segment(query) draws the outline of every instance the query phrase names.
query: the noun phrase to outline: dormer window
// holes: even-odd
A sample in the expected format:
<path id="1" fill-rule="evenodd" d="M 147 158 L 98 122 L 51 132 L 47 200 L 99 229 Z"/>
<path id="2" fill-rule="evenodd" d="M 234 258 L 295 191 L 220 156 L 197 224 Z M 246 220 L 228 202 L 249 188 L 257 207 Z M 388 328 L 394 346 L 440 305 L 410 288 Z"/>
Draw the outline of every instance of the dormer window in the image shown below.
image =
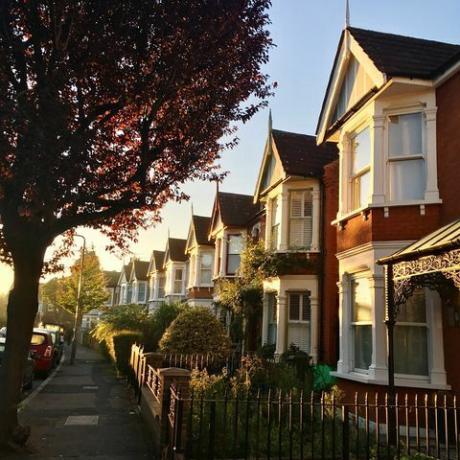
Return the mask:
<path id="1" fill-rule="evenodd" d="M 370 164 L 371 148 L 369 128 L 366 128 L 354 136 L 351 141 L 351 190 L 352 210 L 361 208 L 366 206 L 369 202 L 371 178 Z"/>
<path id="2" fill-rule="evenodd" d="M 311 190 L 302 190 L 300 191 L 293 191 L 290 193 L 289 228 L 289 246 L 291 249 L 302 248 L 310 248 L 312 240 L 312 195 Z"/>
<path id="3" fill-rule="evenodd" d="M 420 200 L 424 199 L 426 184 L 426 177 L 424 153 L 423 128 L 424 117 L 421 112 L 398 115 L 392 115 L 388 117 L 389 133 L 389 147 L 388 151 L 389 173 L 389 187 L 390 201 L 397 202 L 408 200 Z"/>

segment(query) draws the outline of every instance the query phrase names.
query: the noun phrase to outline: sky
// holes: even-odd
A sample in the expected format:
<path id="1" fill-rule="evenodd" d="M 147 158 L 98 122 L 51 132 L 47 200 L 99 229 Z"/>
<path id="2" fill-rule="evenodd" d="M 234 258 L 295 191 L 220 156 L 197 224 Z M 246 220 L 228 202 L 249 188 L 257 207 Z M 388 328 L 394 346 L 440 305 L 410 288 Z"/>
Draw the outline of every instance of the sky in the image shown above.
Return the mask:
<path id="1" fill-rule="evenodd" d="M 345 0 L 272 0 L 270 31 L 276 47 L 272 49 L 269 62 L 264 69 L 278 85 L 275 96 L 268 101 L 272 112 L 273 128 L 308 134 L 314 134 L 321 105 L 339 38 L 345 22 Z M 351 26 L 460 44 L 460 0 L 350 0 L 350 20 Z M 223 152 L 221 162 L 222 170 L 230 172 L 219 188 L 223 191 L 248 194 L 253 193 L 266 139 L 268 126 L 268 109 L 258 113 L 238 130 L 239 144 L 234 150 Z M 162 212 L 162 222 L 155 227 L 141 233 L 137 242 L 132 244 L 130 249 L 135 256 L 148 260 L 153 249 L 163 250 L 168 233 L 171 237 L 186 238 L 191 214 L 191 203 L 195 214 L 210 216 L 215 192 L 215 183 L 186 183 L 182 189 L 191 197 L 189 202 L 168 204 Z M 98 254 L 103 268 L 109 270 L 119 270 L 123 262 L 123 256 L 105 251 L 107 240 L 94 230 L 78 229 Z M 10 290 L 13 277 L 12 269 L 0 264 L 0 293 Z M 81 239 L 76 239 L 76 245 L 81 243 Z"/>

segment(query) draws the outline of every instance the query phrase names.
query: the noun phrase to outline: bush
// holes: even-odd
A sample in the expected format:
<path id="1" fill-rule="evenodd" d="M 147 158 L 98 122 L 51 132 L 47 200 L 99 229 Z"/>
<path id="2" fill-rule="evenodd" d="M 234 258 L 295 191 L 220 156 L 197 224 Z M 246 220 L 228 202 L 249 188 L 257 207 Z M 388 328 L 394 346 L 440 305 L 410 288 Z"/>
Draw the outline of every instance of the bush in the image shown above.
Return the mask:
<path id="1" fill-rule="evenodd" d="M 147 326 L 147 330 L 143 333 L 145 334 L 144 342 L 147 350 L 157 350 L 161 339 L 164 333 L 170 325 L 176 318 L 180 312 L 188 307 L 184 304 L 178 303 L 162 303 L 154 312 L 149 319 Z"/>
<path id="2" fill-rule="evenodd" d="M 142 341 L 142 332 L 126 330 L 124 331 L 119 331 L 113 334 L 108 342 L 107 342 L 109 354 L 112 360 L 115 364 L 119 373 L 128 374 L 129 370 L 129 364 L 131 352 L 131 347 L 134 343 Z"/>
<path id="3" fill-rule="evenodd" d="M 217 356 L 223 357 L 229 353 L 231 348 L 231 342 L 222 324 L 208 308 L 204 307 L 193 307 L 182 311 L 166 330 L 159 344 L 161 350 L 166 352 L 187 354 L 202 353 L 211 353 Z"/>

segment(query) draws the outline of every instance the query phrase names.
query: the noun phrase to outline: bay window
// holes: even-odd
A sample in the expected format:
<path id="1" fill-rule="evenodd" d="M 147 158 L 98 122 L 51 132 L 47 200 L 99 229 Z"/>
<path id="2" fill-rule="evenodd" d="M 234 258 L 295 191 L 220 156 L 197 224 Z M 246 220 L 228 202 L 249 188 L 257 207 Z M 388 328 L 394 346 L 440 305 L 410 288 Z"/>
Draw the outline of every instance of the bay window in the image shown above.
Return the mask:
<path id="1" fill-rule="evenodd" d="M 200 285 L 210 285 L 212 282 L 212 267 L 213 259 L 212 254 L 208 253 L 203 253 L 205 254 L 201 254 L 200 263 Z"/>
<path id="2" fill-rule="evenodd" d="M 372 320 L 371 287 L 368 279 L 362 276 L 353 276 L 351 280 L 351 297 L 352 317 L 353 343 L 354 369 L 358 371 L 367 371 L 371 363 L 372 357 Z"/>
<path id="3" fill-rule="evenodd" d="M 277 298 L 275 293 L 267 293 L 268 305 L 268 324 L 267 343 L 271 345 L 276 345 L 277 327 Z"/>
<path id="4" fill-rule="evenodd" d="M 138 302 L 142 302 L 141 303 L 146 301 L 146 283 L 142 282 L 139 282 L 138 285 L 138 292 L 137 299 L 138 297 Z"/>
<path id="5" fill-rule="evenodd" d="M 312 194 L 311 190 L 302 190 L 300 191 L 293 191 L 290 193 L 289 212 L 289 248 L 293 249 L 298 248 L 310 248 L 312 240 Z"/>
<path id="6" fill-rule="evenodd" d="M 366 128 L 354 136 L 351 141 L 351 202 L 352 210 L 367 206 L 369 201 L 371 177 L 370 165 L 371 145 L 369 128 Z"/>
<path id="7" fill-rule="evenodd" d="M 234 275 L 238 269 L 240 265 L 240 260 L 241 254 L 243 247 L 243 238 L 239 233 L 234 235 L 229 235 L 227 242 L 227 275 Z"/>
<path id="8" fill-rule="evenodd" d="M 411 375 L 428 376 L 428 337 L 425 289 L 419 287 L 399 310 L 395 330 L 395 337 L 394 341 L 395 351 L 395 373 Z"/>
<path id="9" fill-rule="evenodd" d="M 173 293 L 176 294 L 182 294 L 183 284 L 184 270 L 179 268 L 176 268 L 174 272 L 174 280 Z"/>
<path id="10" fill-rule="evenodd" d="M 391 201 L 418 200 L 424 199 L 426 185 L 426 177 L 424 153 L 424 145 L 423 126 L 424 118 L 422 112 L 389 116 L 389 145 L 388 150 L 389 172 L 389 192 Z"/>

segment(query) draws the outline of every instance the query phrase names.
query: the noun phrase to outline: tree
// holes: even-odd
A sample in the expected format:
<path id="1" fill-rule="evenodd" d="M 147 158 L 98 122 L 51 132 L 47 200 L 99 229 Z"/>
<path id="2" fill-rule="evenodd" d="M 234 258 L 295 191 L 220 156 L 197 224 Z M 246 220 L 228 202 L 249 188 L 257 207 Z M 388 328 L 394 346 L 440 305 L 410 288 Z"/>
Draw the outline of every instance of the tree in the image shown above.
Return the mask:
<path id="1" fill-rule="evenodd" d="M 160 341 L 160 350 L 166 352 L 182 354 L 206 354 L 210 353 L 219 357 L 225 357 L 230 351 L 231 347 L 231 343 L 222 323 L 216 317 L 207 307 L 192 307 L 182 311 L 166 330 Z"/>
<path id="2" fill-rule="evenodd" d="M 80 308 L 80 321 L 82 315 L 92 310 L 96 310 L 103 307 L 108 298 L 108 293 L 106 287 L 107 281 L 103 272 L 100 267 L 99 260 L 94 250 L 85 253 L 83 261 L 83 267 L 81 279 Z M 66 277 L 60 279 L 57 288 L 55 296 L 55 305 L 75 315 L 77 304 L 77 297 L 80 272 L 80 259 L 77 259 L 72 266 L 70 276 Z"/>
<path id="3" fill-rule="evenodd" d="M 37 306 L 39 279 L 43 272 L 54 269 L 60 256 L 69 252 L 76 226 L 89 226 L 100 230 L 111 238 L 114 244 L 124 248 L 137 232 L 158 220 L 161 207 L 169 200 L 186 198 L 179 188 L 187 180 L 220 178 L 215 165 L 223 148 L 236 144 L 235 126 L 250 119 L 266 102 L 273 90 L 261 68 L 268 60 L 271 39 L 267 30 L 269 0 L 35 0 L 5 0 L 0 3 L 0 244 L 0 257 L 14 267 L 14 285 L 9 298 L 7 342 L 4 361 L 0 373 L 0 443 L 10 441 L 25 442 L 28 433 L 18 425 L 17 410 L 23 366 L 28 348 Z M 60 234 L 64 237 L 50 260 L 44 264 L 45 251 Z"/>

